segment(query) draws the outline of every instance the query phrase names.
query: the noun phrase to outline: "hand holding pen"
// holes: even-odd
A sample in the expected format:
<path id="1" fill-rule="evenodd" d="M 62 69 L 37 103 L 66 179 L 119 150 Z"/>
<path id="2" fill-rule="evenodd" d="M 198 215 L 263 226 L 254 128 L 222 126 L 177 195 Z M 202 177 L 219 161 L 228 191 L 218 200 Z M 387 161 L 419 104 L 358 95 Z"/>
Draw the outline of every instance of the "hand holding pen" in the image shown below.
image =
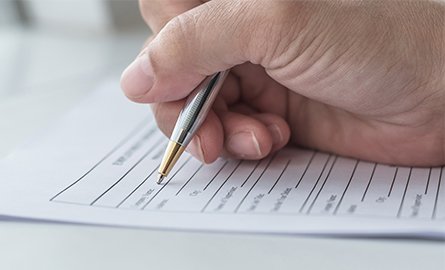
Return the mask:
<path id="1" fill-rule="evenodd" d="M 122 88 L 130 99 L 151 104 L 160 129 L 170 136 L 187 97 L 204 79 L 220 71 L 231 69 L 212 107 L 187 149 L 202 162 L 209 163 L 221 155 L 245 159 L 260 159 L 285 146 L 289 141 L 302 146 L 361 159 L 401 165 L 445 165 L 445 132 L 443 126 L 445 122 L 445 84 L 443 70 L 445 63 L 445 34 L 442 23 L 445 5 L 435 1 L 414 2 L 410 1 L 361 1 L 352 5 L 347 1 L 235 1 L 213 0 L 201 5 L 201 1 L 141 0 L 142 14 L 155 33 L 155 37 L 122 75 Z"/>

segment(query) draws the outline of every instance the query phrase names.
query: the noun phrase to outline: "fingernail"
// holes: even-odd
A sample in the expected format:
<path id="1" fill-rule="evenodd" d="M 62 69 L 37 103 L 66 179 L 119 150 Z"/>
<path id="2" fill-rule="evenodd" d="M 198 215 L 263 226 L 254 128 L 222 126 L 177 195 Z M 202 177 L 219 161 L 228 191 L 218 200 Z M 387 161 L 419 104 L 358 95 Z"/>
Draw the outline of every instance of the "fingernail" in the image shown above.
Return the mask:
<path id="1" fill-rule="evenodd" d="M 202 162 L 204 162 L 204 156 L 201 144 L 201 141 L 199 137 L 197 136 L 195 136 L 192 140 L 187 147 L 187 152 L 188 152 L 194 156 L 196 158 Z"/>
<path id="2" fill-rule="evenodd" d="M 147 53 L 143 52 L 128 66 L 122 74 L 121 81 L 121 85 L 125 93 L 128 97 L 137 98 L 144 96 L 145 94 L 149 92 L 153 85 L 153 69 L 151 65 L 151 62 Z"/>
<path id="3" fill-rule="evenodd" d="M 257 157 L 262 156 L 261 150 L 257 139 L 255 135 L 252 131 L 247 132 L 242 132 L 236 133 L 232 135 L 228 138 L 227 147 L 229 151 L 238 156 L 242 158 L 253 158 Z"/>
<path id="4" fill-rule="evenodd" d="M 273 144 L 273 145 L 277 145 L 281 143 L 283 140 L 283 136 L 281 131 L 277 125 L 275 124 L 271 124 L 273 125 L 269 125 L 268 128 L 272 136 Z"/>

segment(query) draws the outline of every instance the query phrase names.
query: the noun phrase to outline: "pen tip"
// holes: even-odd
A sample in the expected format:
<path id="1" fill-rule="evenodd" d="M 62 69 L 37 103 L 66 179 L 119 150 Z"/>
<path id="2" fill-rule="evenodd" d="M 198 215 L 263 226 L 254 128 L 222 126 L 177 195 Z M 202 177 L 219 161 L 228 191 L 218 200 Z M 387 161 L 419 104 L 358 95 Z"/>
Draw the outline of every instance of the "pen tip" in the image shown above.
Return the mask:
<path id="1" fill-rule="evenodd" d="M 160 174 L 158 176 L 157 184 L 161 184 L 163 180 L 165 177 L 164 175 Z"/>

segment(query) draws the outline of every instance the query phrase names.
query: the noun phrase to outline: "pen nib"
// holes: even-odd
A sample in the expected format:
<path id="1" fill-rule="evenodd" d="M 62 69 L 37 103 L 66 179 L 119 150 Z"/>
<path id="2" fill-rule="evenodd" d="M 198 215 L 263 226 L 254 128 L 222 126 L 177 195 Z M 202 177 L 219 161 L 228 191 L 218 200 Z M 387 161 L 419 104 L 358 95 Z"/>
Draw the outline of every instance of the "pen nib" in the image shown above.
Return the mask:
<path id="1" fill-rule="evenodd" d="M 161 184 L 163 180 L 165 177 L 164 175 L 160 174 L 158 176 L 157 184 Z"/>

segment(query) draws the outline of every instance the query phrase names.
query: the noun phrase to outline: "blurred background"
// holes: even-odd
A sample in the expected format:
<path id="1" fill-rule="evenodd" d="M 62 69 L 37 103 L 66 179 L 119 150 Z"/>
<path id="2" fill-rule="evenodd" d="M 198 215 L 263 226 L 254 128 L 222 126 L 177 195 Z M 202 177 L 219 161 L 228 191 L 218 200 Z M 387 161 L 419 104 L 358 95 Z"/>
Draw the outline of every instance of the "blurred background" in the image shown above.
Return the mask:
<path id="1" fill-rule="evenodd" d="M 114 78 L 118 80 L 121 72 L 137 55 L 143 43 L 150 33 L 139 13 L 137 0 L 0 0 L 0 138 L 3 142 L 0 151 L 0 158 L 36 129 L 46 124 L 73 106 L 98 84 L 106 78 Z"/>

